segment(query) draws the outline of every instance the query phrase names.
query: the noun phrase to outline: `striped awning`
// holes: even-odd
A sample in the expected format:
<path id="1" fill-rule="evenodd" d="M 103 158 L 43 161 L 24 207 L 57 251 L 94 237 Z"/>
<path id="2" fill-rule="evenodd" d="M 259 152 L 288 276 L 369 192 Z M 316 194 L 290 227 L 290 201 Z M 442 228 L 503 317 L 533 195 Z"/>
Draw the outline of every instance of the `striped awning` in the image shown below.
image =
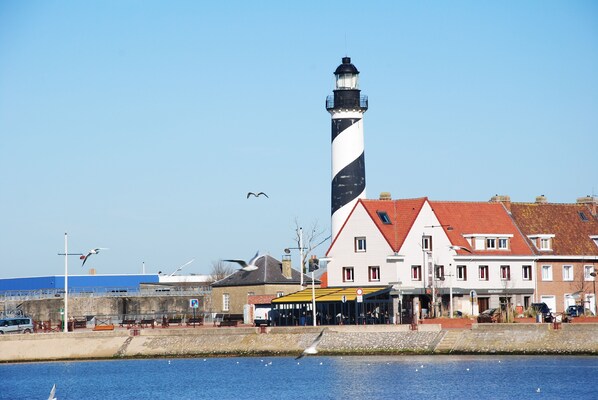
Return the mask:
<path id="1" fill-rule="evenodd" d="M 347 288 L 319 288 L 315 289 L 315 298 L 316 302 L 333 302 L 342 301 L 344 295 L 347 301 L 355 301 L 357 296 L 357 287 L 349 287 Z M 308 288 L 301 291 L 277 298 L 272 300 L 272 303 L 276 304 L 291 303 L 308 303 L 312 301 L 312 288 Z M 391 286 L 378 286 L 374 287 L 361 287 L 364 298 L 385 290 L 390 290 Z"/>

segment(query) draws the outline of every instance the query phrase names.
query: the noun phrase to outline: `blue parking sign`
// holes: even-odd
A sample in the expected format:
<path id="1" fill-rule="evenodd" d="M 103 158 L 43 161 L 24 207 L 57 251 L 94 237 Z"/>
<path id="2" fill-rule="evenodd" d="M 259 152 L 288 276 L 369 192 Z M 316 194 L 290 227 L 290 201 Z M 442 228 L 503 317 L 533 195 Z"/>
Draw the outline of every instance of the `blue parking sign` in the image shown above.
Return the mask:
<path id="1" fill-rule="evenodd" d="M 198 299 L 190 299 L 190 308 L 197 308 L 199 307 L 199 303 Z"/>

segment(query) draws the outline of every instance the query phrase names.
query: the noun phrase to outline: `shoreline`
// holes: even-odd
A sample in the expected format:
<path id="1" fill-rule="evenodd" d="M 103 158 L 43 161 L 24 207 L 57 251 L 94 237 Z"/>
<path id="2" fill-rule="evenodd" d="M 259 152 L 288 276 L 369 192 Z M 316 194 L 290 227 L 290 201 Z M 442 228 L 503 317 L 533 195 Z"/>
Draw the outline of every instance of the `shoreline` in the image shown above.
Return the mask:
<path id="1" fill-rule="evenodd" d="M 0 336 L 0 363 L 123 359 L 229 357 L 270 357 L 295 356 L 301 353 L 323 329 L 324 335 L 318 348 L 320 355 L 328 356 L 371 355 L 565 355 L 598 356 L 598 324 L 564 324 L 557 329 L 551 324 L 474 324 L 471 329 L 442 329 L 440 325 L 418 325 L 418 330 L 413 331 L 407 326 L 389 325 L 305 327 L 237 327 L 215 328 L 210 327 L 165 329 L 118 329 L 111 331 L 94 332 L 85 330 L 66 333 L 13 334 Z"/>

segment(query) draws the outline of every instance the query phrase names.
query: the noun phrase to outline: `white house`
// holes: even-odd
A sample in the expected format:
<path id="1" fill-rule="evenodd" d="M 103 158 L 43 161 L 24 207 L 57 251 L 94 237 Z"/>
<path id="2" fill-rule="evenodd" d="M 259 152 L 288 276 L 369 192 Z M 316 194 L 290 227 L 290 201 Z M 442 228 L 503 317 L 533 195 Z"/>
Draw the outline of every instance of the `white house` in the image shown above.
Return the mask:
<path id="1" fill-rule="evenodd" d="M 356 204 L 327 252 L 328 287 L 359 287 L 392 285 L 396 318 L 409 318 L 414 312 L 420 315 L 453 311 L 476 315 L 479 311 L 504 305 L 528 307 L 533 295 L 534 283 L 531 272 L 534 259 L 532 251 L 501 203 L 471 202 L 438 202 L 419 198 L 394 200 L 359 200 Z M 397 312 L 400 307 L 402 315 Z"/>

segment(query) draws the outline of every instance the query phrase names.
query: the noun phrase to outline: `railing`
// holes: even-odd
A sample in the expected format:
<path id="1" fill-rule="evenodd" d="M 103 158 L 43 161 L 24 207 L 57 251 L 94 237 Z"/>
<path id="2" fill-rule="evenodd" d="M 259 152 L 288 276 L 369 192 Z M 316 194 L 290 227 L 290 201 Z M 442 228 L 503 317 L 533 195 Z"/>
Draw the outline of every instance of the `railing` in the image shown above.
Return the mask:
<path id="1" fill-rule="evenodd" d="M 368 108 L 368 99 L 367 95 L 360 95 L 359 102 L 359 108 L 367 110 Z M 326 99 L 326 109 L 329 110 L 334 109 L 335 107 L 334 95 L 328 95 Z M 339 108 L 342 108 L 342 104 L 341 107 Z"/>

